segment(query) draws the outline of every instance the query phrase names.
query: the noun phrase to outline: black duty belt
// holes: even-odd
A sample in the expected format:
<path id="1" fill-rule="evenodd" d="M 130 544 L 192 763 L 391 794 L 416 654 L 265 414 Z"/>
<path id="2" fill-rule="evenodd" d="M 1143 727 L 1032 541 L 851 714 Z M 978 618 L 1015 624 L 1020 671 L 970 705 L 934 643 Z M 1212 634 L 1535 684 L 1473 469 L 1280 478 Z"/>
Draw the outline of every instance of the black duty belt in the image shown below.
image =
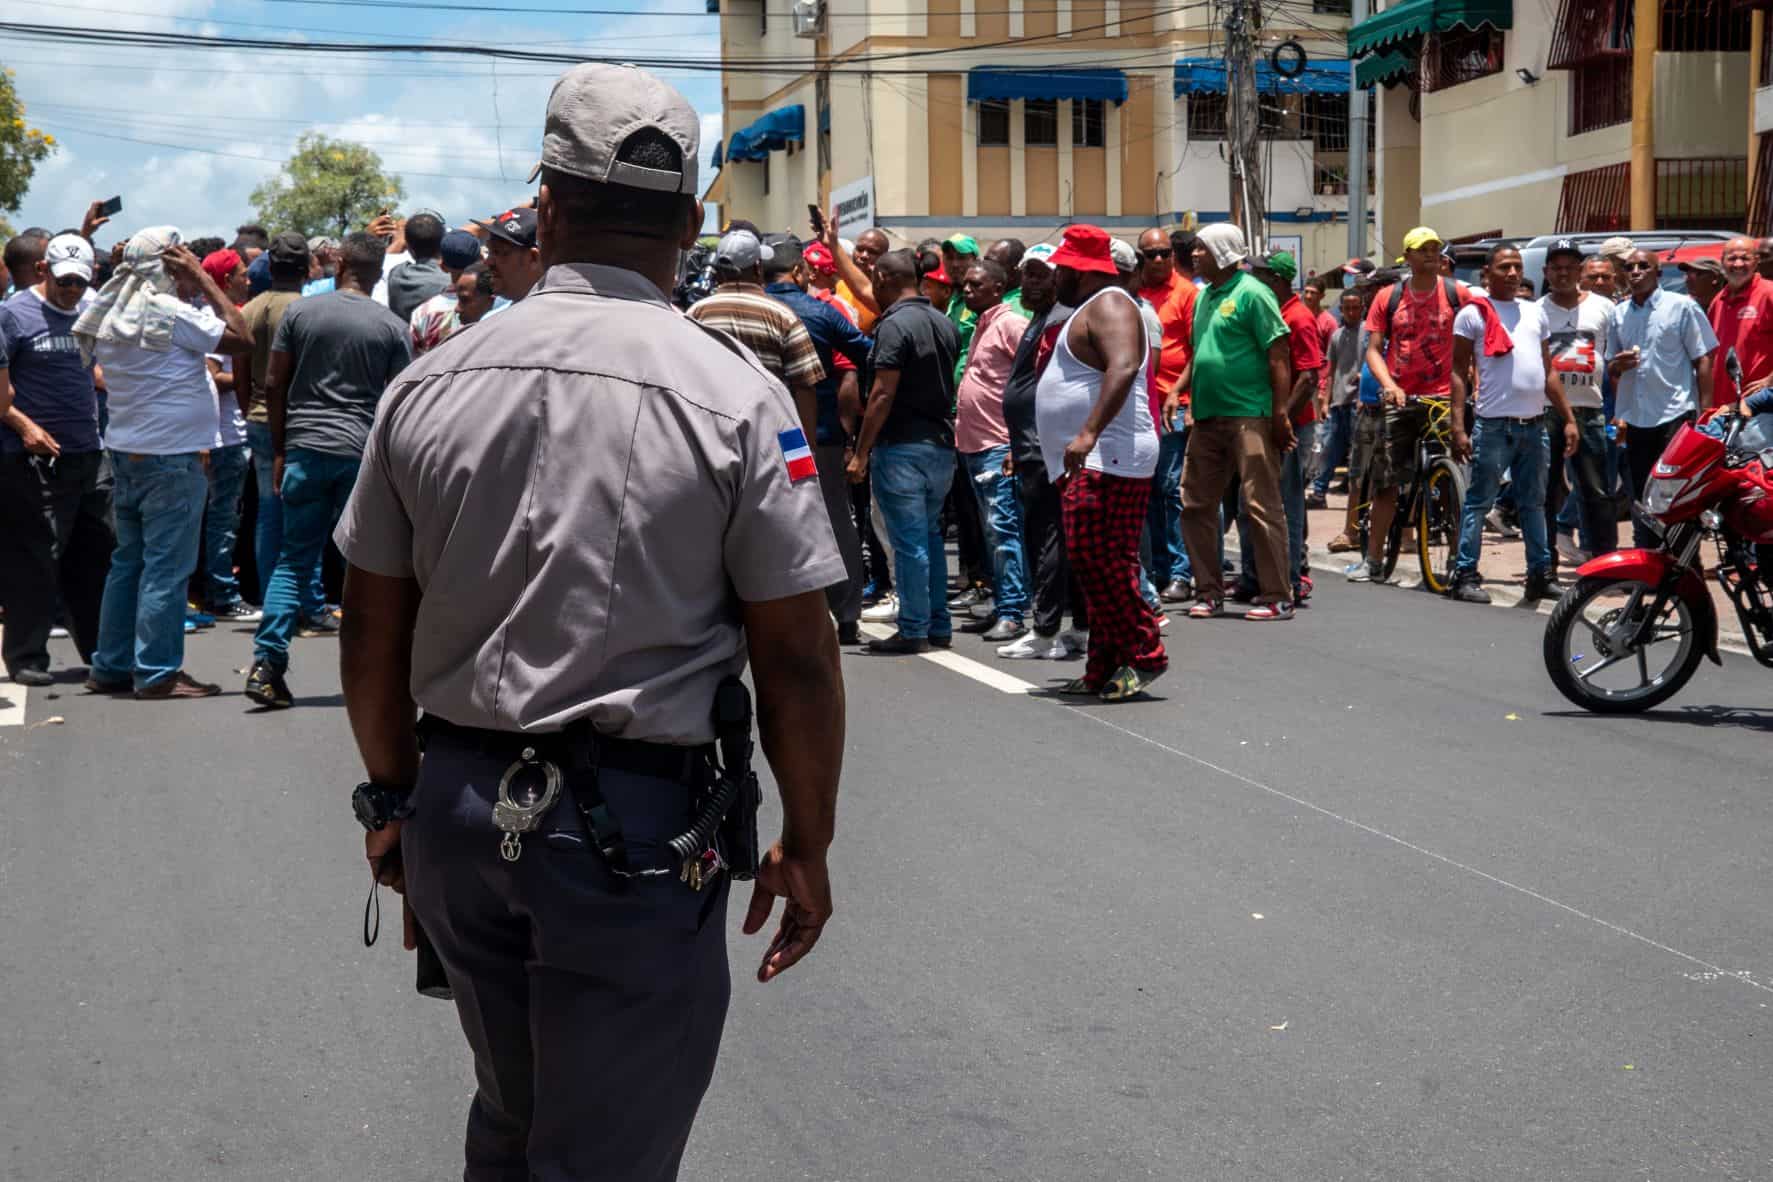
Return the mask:
<path id="1" fill-rule="evenodd" d="M 654 743 L 599 734 L 588 722 L 576 722 L 557 732 L 513 732 L 463 726 L 427 713 L 417 725 L 421 748 L 434 737 L 443 736 L 452 742 L 501 760 L 518 760 L 527 749 L 536 756 L 570 769 L 597 767 L 671 780 L 693 788 L 701 783 L 712 751 L 712 743 L 691 747 Z"/>

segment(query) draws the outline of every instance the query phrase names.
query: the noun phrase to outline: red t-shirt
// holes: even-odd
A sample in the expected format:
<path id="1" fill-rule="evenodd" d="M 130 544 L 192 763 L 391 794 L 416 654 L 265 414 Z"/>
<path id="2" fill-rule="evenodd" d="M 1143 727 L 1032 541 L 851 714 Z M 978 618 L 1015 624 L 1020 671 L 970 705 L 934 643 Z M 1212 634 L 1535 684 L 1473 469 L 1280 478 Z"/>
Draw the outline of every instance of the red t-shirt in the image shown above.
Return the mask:
<path id="1" fill-rule="evenodd" d="M 1735 347 L 1741 365 L 1743 386 L 1773 374 L 1773 282 L 1756 274 L 1740 294 L 1727 288 L 1714 299 L 1710 309 L 1710 321 L 1719 342 L 1719 350 L 1714 363 L 1714 406 L 1728 404 L 1734 397 L 1732 382 L 1722 360 L 1725 350 Z"/>
<path id="2" fill-rule="evenodd" d="M 1453 321 L 1458 309 L 1448 306 L 1442 282 L 1438 277 L 1428 293 L 1416 293 L 1405 280 L 1403 296 L 1388 329 L 1387 314 L 1394 288 L 1389 286 L 1381 290 L 1371 306 L 1365 324 L 1369 332 L 1386 340 L 1385 361 L 1395 383 L 1408 397 L 1449 395 L 1453 344 Z M 1455 285 L 1460 307 L 1470 299 L 1465 285 Z"/>
<path id="3" fill-rule="evenodd" d="M 1296 295 L 1292 295 L 1281 305 L 1280 313 L 1289 330 L 1289 351 L 1295 378 L 1302 373 L 1318 373 L 1324 365 L 1324 353 L 1319 339 L 1317 318 Z M 1314 398 L 1307 400 L 1303 408 L 1293 415 L 1293 426 L 1300 426 L 1316 421 L 1316 407 Z"/>

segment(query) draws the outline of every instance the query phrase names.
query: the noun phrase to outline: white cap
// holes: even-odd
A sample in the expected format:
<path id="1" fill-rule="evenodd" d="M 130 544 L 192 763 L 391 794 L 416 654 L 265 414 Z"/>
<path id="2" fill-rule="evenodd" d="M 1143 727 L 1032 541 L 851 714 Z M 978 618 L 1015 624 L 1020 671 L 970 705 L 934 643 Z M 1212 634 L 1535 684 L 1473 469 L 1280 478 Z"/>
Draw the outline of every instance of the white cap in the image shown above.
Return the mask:
<path id="1" fill-rule="evenodd" d="M 1138 269 L 1138 260 L 1136 252 L 1132 245 L 1119 238 L 1110 238 L 1110 251 L 1116 270 L 1124 274 L 1133 272 Z"/>
<path id="2" fill-rule="evenodd" d="M 76 274 L 90 283 L 94 275 L 95 257 L 92 248 L 85 238 L 77 234 L 60 234 L 51 239 L 47 246 L 44 260 L 52 277 L 59 279 Z"/>

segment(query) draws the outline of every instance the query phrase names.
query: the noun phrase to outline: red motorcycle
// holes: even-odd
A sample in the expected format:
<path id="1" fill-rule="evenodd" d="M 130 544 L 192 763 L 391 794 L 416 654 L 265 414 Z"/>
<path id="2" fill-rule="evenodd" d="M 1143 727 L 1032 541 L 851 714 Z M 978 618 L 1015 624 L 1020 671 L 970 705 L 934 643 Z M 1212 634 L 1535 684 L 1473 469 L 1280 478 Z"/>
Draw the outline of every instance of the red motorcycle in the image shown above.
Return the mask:
<path id="1" fill-rule="evenodd" d="M 1677 693 L 1693 675 L 1703 655 L 1720 665 L 1718 615 L 1704 579 L 1701 547 L 1709 539 L 1716 547 L 1715 577 L 1734 605 L 1751 653 L 1760 664 L 1773 668 L 1773 598 L 1755 561 L 1754 543 L 1773 543 L 1773 413 L 1741 418 L 1730 408 L 1699 428 L 1683 425 L 1660 457 L 1634 514 L 1662 538 L 1659 548 L 1622 550 L 1595 558 L 1578 569 L 1578 582 L 1563 595 L 1549 618 L 1543 648 L 1547 671 L 1560 692 L 1576 705 L 1598 713 L 1629 713 L 1650 709 Z M 1740 368 L 1732 351 L 1725 361 L 1740 390 Z"/>

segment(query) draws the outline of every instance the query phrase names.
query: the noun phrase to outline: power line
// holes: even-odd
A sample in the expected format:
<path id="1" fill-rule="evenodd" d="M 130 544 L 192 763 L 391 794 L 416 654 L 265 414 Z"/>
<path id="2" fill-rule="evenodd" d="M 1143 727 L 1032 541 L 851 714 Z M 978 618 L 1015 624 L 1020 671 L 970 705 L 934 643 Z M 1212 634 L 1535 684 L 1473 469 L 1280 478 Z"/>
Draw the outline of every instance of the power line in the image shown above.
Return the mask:
<path id="1" fill-rule="evenodd" d="M 758 58 L 736 61 L 730 58 L 603 58 L 592 55 L 534 51 L 499 45 L 418 43 L 302 42 L 264 38 L 122 30 L 0 22 L 0 29 L 27 38 L 79 44 L 99 44 L 139 48 L 228 49 L 352 55 L 405 54 L 457 55 L 502 60 L 571 65 L 593 60 L 651 68 L 733 73 L 802 74 L 818 71 L 836 74 L 871 72 L 875 63 L 914 60 L 956 53 L 971 53 L 1051 41 L 1120 24 L 1118 20 L 1070 29 L 1068 33 L 1018 37 L 964 46 L 902 51 L 840 59 L 796 58 Z M 1206 6 L 1211 0 L 1189 0 L 1174 7 L 1152 11 L 1148 16 L 1154 17 Z"/>

